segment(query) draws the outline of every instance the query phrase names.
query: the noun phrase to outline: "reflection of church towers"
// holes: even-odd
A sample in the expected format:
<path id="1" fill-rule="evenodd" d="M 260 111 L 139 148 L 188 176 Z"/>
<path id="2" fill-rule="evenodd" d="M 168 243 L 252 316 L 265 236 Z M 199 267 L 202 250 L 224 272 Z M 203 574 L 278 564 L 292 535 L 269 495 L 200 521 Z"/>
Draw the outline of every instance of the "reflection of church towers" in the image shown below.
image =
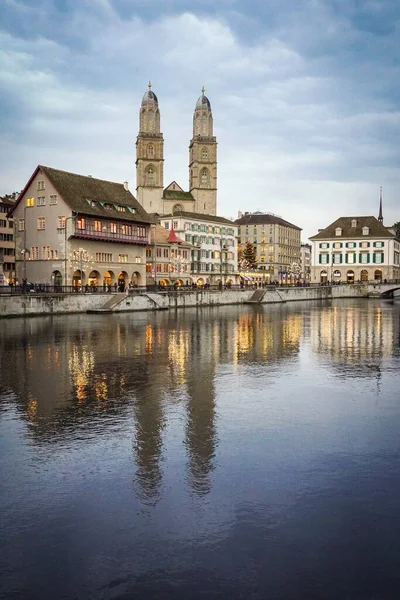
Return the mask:
<path id="1" fill-rule="evenodd" d="M 214 372 L 216 357 L 209 353 L 210 349 L 211 339 L 206 339 L 206 335 L 211 331 L 211 325 L 201 328 L 202 333 L 200 337 L 194 321 L 192 334 L 191 363 L 188 369 L 188 378 L 187 382 L 189 399 L 187 410 L 186 442 L 188 457 L 188 477 L 190 486 L 196 494 L 207 494 L 211 488 L 210 476 L 213 469 L 216 444 Z"/>
<path id="2" fill-rule="evenodd" d="M 135 419 L 135 439 L 134 450 L 137 468 L 136 473 L 139 494 L 145 502 L 155 503 L 158 499 L 162 481 L 162 471 L 161 467 L 162 449 L 162 433 L 164 422 L 164 415 L 161 398 L 162 394 L 157 391 L 155 394 L 151 393 L 152 386 L 147 382 L 146 387 L 150 393 L 145 393 L 144 389 L 140 390 L 140 398 L 135 405 L 134 409 Z"/>
<path id="3" fill-rule="evenodd" d="M 160 131 L 160 114 L 157 97 L 151 88 L 150 82 L 148 91 L 144 94 L 141 105 L 139 119 L 139 133 L 137 137 L 136 148 L 136 186 L 137 199 L 147 212 L 151 213 L 156 212 L 162 214 L 163 176 L 163 143 L 164 145 L 163 135 Z"/>
<path id="4" fill-rule="evenodd" d="M 189 148 L 189 185 L 190 191 L 196 202 L 195 207 L 195 212 L 205 214 L 216 215 L 217 199 L 217 144 L 216 139 L 213 135 L 213 120 L 211 106 L 209 99 L 205 96 L 203 87 L 202 93 L 196 104 L 193 119 L 193 136 Z"/>

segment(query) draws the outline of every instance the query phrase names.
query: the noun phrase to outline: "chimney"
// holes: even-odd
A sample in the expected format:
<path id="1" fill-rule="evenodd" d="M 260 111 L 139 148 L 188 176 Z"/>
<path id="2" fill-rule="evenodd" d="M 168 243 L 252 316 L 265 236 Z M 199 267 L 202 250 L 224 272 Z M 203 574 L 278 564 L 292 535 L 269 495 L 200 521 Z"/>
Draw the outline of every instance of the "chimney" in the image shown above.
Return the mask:
<path id="1" fill-rule="evenodd" d="M 123 186 L 124 184 L 124 189 L 127 191 L 129 191 L 129 186 L 128 181 L 124 181 Z"/>

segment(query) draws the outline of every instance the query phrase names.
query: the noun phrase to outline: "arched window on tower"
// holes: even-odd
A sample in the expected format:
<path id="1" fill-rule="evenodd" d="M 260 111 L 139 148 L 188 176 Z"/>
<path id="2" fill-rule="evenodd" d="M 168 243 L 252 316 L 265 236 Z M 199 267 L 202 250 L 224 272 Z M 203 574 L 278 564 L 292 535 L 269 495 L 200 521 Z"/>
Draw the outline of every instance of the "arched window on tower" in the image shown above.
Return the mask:
<path id="1" fill-rule="evenodd" d="M 146 175 L 145 179 L 147 187 L 148 186 L 154 186 L 156 182 L 156 173 L 155 169 L 153 165 L 149 165 L 146 170 Z"/>
<path id="2" fill-rule="evenodd" d="M 149 144 L 147 147 L 147 155 L 149 158 L 154 157 L 154 148 L 153 144 Z"/>
<path id="3" fill-rule="evenodd" d="M 208 152 L 207 148 L 204 147 L 202 150 L 202 160 L 208 160 Z"/>
<path id="4" fill-rule="evenodd" d="M 205 168 L 203 168 L 201 172 L 200 181 L 201 181 L 201 185 L 207 185 L 209 181 L 209 177 L 208 170 Z"/>

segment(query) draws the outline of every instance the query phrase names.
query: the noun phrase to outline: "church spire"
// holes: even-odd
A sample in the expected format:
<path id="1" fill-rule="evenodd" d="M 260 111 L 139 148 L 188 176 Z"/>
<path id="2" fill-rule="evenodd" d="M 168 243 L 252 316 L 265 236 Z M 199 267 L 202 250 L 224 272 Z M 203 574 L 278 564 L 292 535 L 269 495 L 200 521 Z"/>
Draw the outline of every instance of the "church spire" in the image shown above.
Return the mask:
<path id="1" fill-rule="evenodd" d="M 380 188 L 380 198 L 379 213 L 378 220 L 382 225 L 383 223 L 383 214 L 382 197 L 382 185 Z"/>

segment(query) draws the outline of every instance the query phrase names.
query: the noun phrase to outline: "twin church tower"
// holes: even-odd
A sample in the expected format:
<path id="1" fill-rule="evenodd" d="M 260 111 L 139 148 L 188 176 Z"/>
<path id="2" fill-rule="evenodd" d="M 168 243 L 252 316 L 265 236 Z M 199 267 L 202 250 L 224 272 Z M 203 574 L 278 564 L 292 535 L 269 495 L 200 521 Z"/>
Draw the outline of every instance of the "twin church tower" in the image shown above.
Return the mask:
<path id="1" fill-rule="evenodd" d="M 189 191 L 186 192 L 174 181 L 164 189 L 163 169 L 164 165 L 164 140 L 160 128 L 160 113 L 158 100 L 149 83 L 148 90 L 143 96 L 139 116 L 139 131 L 136 144 L 136 191 L 137 199 L 147 212 L 163 215 L 182 211 L 203 214 L 216 215 L 217 205 L 217 144 L 216 139 L 213 135 L 213 119 L 210 101 L 205 95 L 203 87 L 202 94 L 197 101 L 193 117 L 193 135 L 189 147 Z"/>

